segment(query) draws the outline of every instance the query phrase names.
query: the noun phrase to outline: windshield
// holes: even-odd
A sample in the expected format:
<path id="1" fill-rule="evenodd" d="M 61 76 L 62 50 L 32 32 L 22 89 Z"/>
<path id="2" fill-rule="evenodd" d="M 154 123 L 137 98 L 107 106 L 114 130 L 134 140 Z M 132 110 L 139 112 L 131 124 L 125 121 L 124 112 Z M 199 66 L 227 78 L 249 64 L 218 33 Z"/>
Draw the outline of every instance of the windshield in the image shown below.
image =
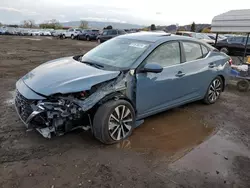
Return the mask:
<path id="1" fill-rule="evenodd" d="M 82 62 L 86 61 L 87 62 L 93 62 L 103 66 L 104 67 L 106 66 L 121 69 L 129 68 L 145 51 L 150 46 L 150 42 L 121 38 L 116 38 L 109 40 L 93 49 L 84 55 L 81 60 Z"/>

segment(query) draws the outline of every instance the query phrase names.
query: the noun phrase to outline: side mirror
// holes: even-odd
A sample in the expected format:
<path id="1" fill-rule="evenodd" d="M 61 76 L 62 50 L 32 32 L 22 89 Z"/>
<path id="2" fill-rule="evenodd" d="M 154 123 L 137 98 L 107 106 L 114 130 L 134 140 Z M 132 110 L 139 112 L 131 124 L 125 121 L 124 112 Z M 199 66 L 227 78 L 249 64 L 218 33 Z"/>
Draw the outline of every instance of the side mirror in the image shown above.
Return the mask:
<path id="1" fill-rule="evenodd" d="M 148 63 L 150 64 L 145 64 L 145 66 L 139 71 L 141 72 L 145 72 L 143 73 L 149 72 L 154 73 L 158 73 L 162 72 L 163 68 L 161 65 L 154 63 Z"/>

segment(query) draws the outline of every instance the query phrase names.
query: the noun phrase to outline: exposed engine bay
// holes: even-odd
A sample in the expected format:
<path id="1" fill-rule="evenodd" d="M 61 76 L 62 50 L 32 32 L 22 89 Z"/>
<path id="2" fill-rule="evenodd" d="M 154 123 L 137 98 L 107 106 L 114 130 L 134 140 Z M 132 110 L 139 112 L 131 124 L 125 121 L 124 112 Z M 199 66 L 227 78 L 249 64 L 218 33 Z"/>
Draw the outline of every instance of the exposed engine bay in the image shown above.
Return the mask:
<path id="1" fill-rule="evenodd" d="M 91 129 L 92 120 L 93 116 L 92 112 L 93 110 L 92 108 L 106 96 L 114 92 L 114 91 L 123 93 L 125 96 L 127 82 L 129 74 L 124 75 L 122 72 L 116 79 L 95 85 L 88 91 L 84 91 L 76 93 L 68 94 L 56 94 L 42 100 L 27 100 L 18 90 L 16 95 L 15 104 L 16 108 L 19 115 L 24 124 L 27 126 L 28 130 L 36 129 L 40 133 L 46 138 L 51 138 L 51 135 L 54 134 L 58 136 L 62 135 L 67 132 L 80 128 L 86 130 Z"/>

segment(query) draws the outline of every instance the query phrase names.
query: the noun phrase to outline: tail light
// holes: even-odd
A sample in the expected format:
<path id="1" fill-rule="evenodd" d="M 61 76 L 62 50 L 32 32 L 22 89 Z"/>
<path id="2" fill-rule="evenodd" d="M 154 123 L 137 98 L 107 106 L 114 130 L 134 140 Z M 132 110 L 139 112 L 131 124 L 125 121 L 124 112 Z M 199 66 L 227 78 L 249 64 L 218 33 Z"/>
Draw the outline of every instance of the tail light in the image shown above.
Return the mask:
<path id="1" fill-rule="evenodd" d="M 230 58 L 229 62 L 228 60 L 230 67 L 233 63 L 233 60 Z"/>

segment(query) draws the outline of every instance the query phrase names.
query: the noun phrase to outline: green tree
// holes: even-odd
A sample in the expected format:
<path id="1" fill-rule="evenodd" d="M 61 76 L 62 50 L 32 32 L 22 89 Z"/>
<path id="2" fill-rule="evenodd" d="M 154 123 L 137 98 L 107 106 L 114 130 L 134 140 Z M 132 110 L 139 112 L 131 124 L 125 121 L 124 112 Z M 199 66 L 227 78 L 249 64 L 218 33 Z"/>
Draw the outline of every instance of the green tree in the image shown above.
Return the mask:
<path id="1" fill-rule="evenodd" d="M 83 20 L 81 20 L 79 28 L 84 29 L 88 29 L 88 22 Z"/>
<path id="2" fill-rule="evenodd" d="M 0 21 L 0 27 L 3 26 L 3 25 Z"/>
<path id="3" fill-rule="evenodd" d="M 156 30 L 156 28 L 155 24 L 151 24 L 150 29 L 152 31 Z"/>
<path id="4" fill-rule="evenodd" d="M 194 21 L 191 25 L 191 31 L 194 32 L 196 31 L 196 25 Z"/>

